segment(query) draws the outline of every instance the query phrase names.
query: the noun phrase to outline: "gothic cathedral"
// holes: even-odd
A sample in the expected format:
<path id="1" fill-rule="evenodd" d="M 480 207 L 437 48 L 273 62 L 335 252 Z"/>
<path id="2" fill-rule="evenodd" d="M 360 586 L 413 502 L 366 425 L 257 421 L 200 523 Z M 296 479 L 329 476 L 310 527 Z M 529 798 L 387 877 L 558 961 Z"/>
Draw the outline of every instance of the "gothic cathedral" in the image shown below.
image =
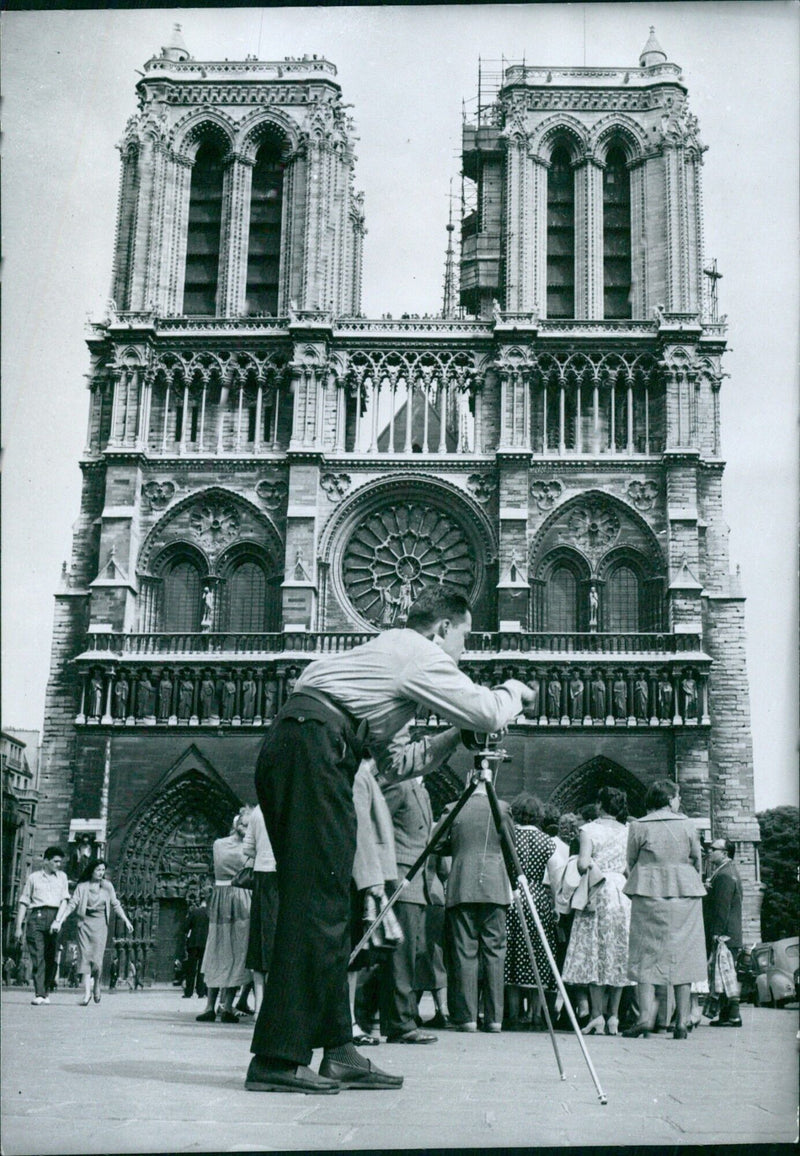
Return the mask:
<path id="1" fill-rule="evenodd" d="M 497 789 L 508 798 L 525 787 L 566 811 L 590 802 L 603 780 L 624 787 L 637 814 L 650 781 L 670 774 L 701 829 L 735 839 L 745 886 L 746 937 L 757 938 L 759 894 L 742 598 L 730 564 L 722 507 L 719 402 L 726 329 L 703 256 L 702 145 L 681 74 L 651 35 L 637 66 L 562 68 L 508 64 L 479 94 L 475 119 L 463 127 L 463 175 L 474 206 L 461 219 L 460 306 L 446 296 L 441 316 L 367 319 L 360 306 L 364 205 L 354 186 L 353 128 L 332 63 L 322 58 L 195 62 L 177 30 L 171 44 L 144 65 L 136 112 L 124 131 L 111 298 L 106 319 L 90 326 L 89 414 L 81 508 L 58 594 L 44 729 L 39 838 L 102 845 L 135 933 L 118 932 L 112 949 L 153 978 L 170 978 L 183 907 L 210 871 L 210 848 L 241 802 L 254 801 L 253 768 L 265 731 L 305 663 L 398 623 L 426 583 L 449 584 L 472 600 L 475 626 L 463 667 L 487 685 L 512 673 L 538 689 L 538 707 L 511 728 Z"/>

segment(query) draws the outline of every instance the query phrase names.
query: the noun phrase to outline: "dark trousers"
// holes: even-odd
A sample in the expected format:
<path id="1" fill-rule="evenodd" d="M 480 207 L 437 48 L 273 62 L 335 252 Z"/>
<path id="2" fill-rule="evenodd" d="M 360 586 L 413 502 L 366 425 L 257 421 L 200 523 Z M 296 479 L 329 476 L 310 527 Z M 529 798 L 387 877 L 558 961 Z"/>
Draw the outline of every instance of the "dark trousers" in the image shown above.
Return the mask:
<path id="1" fill-rule="evenodd" d="M 198 996 L 204 997 L 206 993 L 206 986 L 200 968 L 204 952 L 204 947 L 188 947 L 186 959 L 184 965 L 184 994 L 188 997 L 194 993 Z"/>
<path id="2" fill-rule="evenodd" d="M 46 996 L 48 992 L 55 989 L 57 968 L 56 959 L 58 937 L 50 932 L 50 927 L 57 913 L 57 907 L 40 907 L 28 909 L 26 928 L 26 941 L 32 965 L 34 986 L 36 996 Z"/>
<path id="3" fill-rule="evenodd" d="M 503 1018 L 504 984 L 504 968 L 507 938 L 505 906 L 486 903 L 462 903 L 446 909 L 446 929 L 449 942 L 448 956 L 451 970 L 448 988 L 448 1005 L 451 1018 L 455 1024 L 477 1021 L 479 972 L 483 983 L 485 1023 L 501 1023 Z"/>
<path id="4" fill-rule="evenodd" d="M 256 768 L 256 792 L 276 859 L 279 900 L 273 952 L 264 998 L 255 1026 L 251 1051 L 278 1060 L 307 1066 L 316 1047 L 335 1048 L 352 1040 L 347 974 L 350 945 L 350 880 L 355 852 L 356 820 L 351 787 L 359 759 L 347 740 L 344 724 L 325 718 L 319 707 L 312 706 L 304 718 L 278 717 L 262 747 Z"/>
<path id="5" fill-rule="evenodd" d="M 380 989 L 381 1031 L 390 1038 L 415 1029 L 418 1010 L 414 981 L 417 954 L 420 949 L 424 921 L 425 905 L 397 902 L 393 909 L 403 932 L 403 942 L 397 946 L 381 966 Z"/>

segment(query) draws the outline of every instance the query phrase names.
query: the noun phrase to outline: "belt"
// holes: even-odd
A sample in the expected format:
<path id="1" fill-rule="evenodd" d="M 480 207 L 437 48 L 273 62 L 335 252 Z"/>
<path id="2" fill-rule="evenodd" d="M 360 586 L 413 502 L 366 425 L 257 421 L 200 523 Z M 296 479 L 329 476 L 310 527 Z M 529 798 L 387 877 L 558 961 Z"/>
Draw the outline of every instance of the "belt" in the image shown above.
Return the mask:
<path id="1" fill-rule="evenodd" d="M 220 887 L 228 887 L 232 885 L 232 880 L 225 880 L 221 881 L 216 879 L 215 886 Z"/>
<path id="2" fill-rule="evenodd" d="M 58 911 L 58 905 L 38 905 L 30 908 L 31 912 L 48 911 Z"/>
<path id="3" fill-rule="evenodd" d="M 295 699 L 308 698 L 320 704 L 335 720 L 345 727 L 356 744 L 363 746 L 366 741 L 368 730 L 368 724 L 366 720 L 359 720 L 324 692 L 309 688 L 305 688 L 292 694 L 284 705 L 284 710 Z M 291 715 L 287 717 L 297 717 Z"/>

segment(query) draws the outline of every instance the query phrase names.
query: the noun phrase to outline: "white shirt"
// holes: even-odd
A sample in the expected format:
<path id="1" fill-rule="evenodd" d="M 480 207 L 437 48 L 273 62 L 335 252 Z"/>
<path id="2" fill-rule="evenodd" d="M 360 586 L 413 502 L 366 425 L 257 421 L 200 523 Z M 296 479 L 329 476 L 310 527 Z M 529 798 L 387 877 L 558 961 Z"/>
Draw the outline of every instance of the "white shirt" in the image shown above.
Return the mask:
<path id="1" fill-rule="evenodd" d="M 420 705 L 455 726 L 486 732 L 501 730 L 522 711 L 522 684 L 512 679 L 494 690 L 475 684 L 440 646 L 411 629 L 390 629 L 354 649 L 321 657 L 309 664 L 297 681 L 295 692 L 317 688 L 360 720 L 366 720 L 369 726 L 368 744 L 382 778 L 395 780 L 421 774 L 434 757 L 427 738 L 410 744 L 407 731 Z"/>
<path id="2" fill-rule="evenodd" d="M 274 872 L 276 868 L 276 862 L 269 838 L 260 806 L 256 806 L 250 813 L 248 827 L 242 843 L 246 859 L 254 859 L 253 870 L 263 872 Z"/>
<path id="3" fill-rule="evenodd" d="M 69 888 L 66 874 L 61 871 L 50 873 L 42 869 L 33 872 L 29 875 L 23 887 L 18 904 L 34 909 L 40 907 L 51 907 L 58 908 L 62 901 L 69 901 Z"/>

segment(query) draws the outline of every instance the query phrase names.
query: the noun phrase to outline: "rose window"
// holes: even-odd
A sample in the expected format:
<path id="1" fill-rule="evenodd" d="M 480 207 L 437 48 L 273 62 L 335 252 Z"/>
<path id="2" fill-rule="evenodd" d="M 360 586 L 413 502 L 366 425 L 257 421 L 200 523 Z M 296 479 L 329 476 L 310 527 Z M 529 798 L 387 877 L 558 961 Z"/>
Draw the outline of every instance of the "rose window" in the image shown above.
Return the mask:
<path id="1" fill-rule="evenodd" d="M 614 543 L 620 532 L 620 524 L 616 513 L 608 507 L 599 503 L 588 503 L 572 511 L 567 524 L 568 536 L 578 547 L 591 554 L 607 549 Z"/>
<path id="2" fill-rule="evenodd" d="M 342 572 L 346 592 L 360 615 L 375 626 L 384 628 L 403 624 L 412 604 L 426 586 L 439 583 L 468 596 L 474 584 L 476 569 L 472 551 L 463 529 L 445 513 L 417 503 L 400 503 L 387 506 L 367 516 L 353 531 L 344 550 Z"/>
<path id="3" fill-rule="evenodd" d="M 229 504 L 206 503 L 196 506 L 192 511 L 190 517 L 190 525 L 200 541 L 212 551 L 221 547 L 236 537 L 239 529 L 240 519 L 235 507 Z"/>

